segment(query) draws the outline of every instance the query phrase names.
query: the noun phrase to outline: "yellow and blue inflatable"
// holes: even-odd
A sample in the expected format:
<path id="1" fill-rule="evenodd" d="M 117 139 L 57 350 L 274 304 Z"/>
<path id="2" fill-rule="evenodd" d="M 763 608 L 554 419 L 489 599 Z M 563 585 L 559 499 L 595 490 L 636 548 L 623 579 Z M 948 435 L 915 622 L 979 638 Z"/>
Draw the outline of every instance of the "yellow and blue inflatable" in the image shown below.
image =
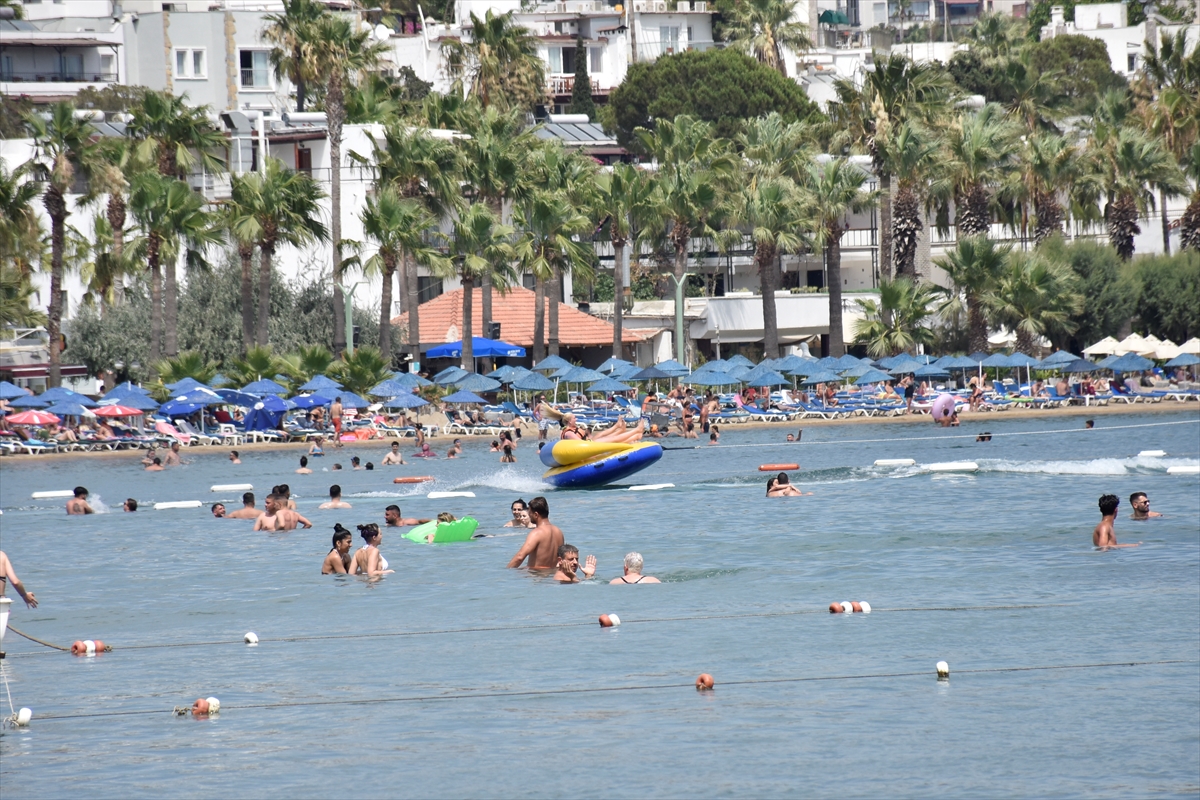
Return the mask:
<path id="1" fill-rule="evenodd" d="M 624 443 L 561 440 L 542 446 L 539 455 L 542 461 L 549 469 L 543 476 L 544 480 L 559 488 L 585 488 L 601 486 L 623 479 L 651 465 L 660 459 L 663 453 L 662 446 L 654 442 Z"/>

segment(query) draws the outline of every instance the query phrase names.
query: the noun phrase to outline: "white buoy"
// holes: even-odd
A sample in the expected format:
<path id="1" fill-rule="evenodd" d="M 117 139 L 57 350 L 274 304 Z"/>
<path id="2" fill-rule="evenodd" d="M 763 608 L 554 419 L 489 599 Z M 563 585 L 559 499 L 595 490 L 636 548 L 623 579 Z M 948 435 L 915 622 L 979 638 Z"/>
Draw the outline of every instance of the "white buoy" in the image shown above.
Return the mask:
<path id="1" fill-rule="evenodd" d="M 33 492 L 31 496 L 34 499 L 68 498 L 73 497 L 75 493 L 71 490 L 57 490 L 55 491 L 45 491 Z"/>
<path id="2" fill-rule="evenodd" d="M 1167 474 L 1172 475 L 1195 475 L 1200 474 L 1200 465 L 1186 465 L 1182 466 L 1172 466 L 1167 469 Z"/>
<path id="3" fill-rule="evenodd" d="M 979 470 L 978 463 L 969 461 L 959 461 L 955 462 L 939 462 L 922 465 L 924 469 L 931 472 L 973 472 Z"/>
<path id="4" fill-rule="evenodd" d="M 949 667 L 946 661 L 938 661 L 935 667 L 937 674 L 939 680 L 946 680 L 949 676 Z"/>
<path id="5" fill-rule="evenodd" d="M 1167 455 L 1165 450 L 1143 450 L 1138 453 L 1138 457 L 1164 457 Z"/>
<path id="6" fill-rule="evenodd" d="M 611 622 L 613 627 L 618 627 L 621 623 L 619 616 L 615 614 L 609 614 L 608 616 Z"/>
<path id="7" fill-rule="evenodd" d="M 842 608 L 844 613 L 849 614 L 853 614 L 853 607 L 851 601 L 842 601 L 840 604 Z"/>
<path id="8" fill-rule="evenodd" d="M 24 727 L 28 726 L 32 718 L 32 710 L 26 707 L 22 707 L 14 716 L 13 723 L 16 727 Z"/>
<path id="9" fill-rule="evenodd" d="M 910 466 L 915 465 L 915 459 L 909 458 L 900 458 L 898 459 L 879 459 L 874 461 L 874 466 L 881 467 Z"/>
<path id="10" fill-rule="evenodd" d="M 209 714 L 212 715 L 219 713 L 220 709 L 220 700 L 214 697 L 205 698 L 209 705 Z"/>
<path id="11" fill-rule="evenodd" d="M 668 488 L 674 488 L 674 483 L 664 483 L 662 484 L 656 484 L 632 486 L 627 489 L 630 491 L 645 491 L 658 490 Z"/>
<path id="12" fill-rule="evenodd" d="M 254 488 L 253 484 L 245 483 L 239 484 L 215 484 L 210 487 L 210 492 L 241 491 L 248 491 Z"/>
<path id="13" fill-rule="evenodd" d="M 195 500 L 190 501 L 180 501 L 160 502 L 154 504 L 154 509 L 158 510 L 181 509 L 198 508 L 203 505 L 201 501 Z"/>
<path id="14" fill-rule="evenodd" d="M 244 637 L 244 641 L 247 645 L 254 646 L 259 643 L 259 639 L 255 632 L 250 631 L 246 633 Z"/>
<path id="15" fill-rule="evenodd" d="M 871 608 L 870 604 L 866 601 L 860 601 L 860 606 L 862 609 L 862 613 L 867 614 L 871 613 Z"/>
<path id="16" fill-rule="evenodd" d="M 458 497 L 474 498 L 476 496 L 474 492 L 466 491 L 436 491 L 427 493 L 427 499 L 459 498 Z"/>
<path id="17" fill-rule="evenodd" d="M 93 656 L 96 654 L 96 644 L 94 640 L 84 640 L 83 643 L 85 647 L 85 651 L 86 655 Z"/>

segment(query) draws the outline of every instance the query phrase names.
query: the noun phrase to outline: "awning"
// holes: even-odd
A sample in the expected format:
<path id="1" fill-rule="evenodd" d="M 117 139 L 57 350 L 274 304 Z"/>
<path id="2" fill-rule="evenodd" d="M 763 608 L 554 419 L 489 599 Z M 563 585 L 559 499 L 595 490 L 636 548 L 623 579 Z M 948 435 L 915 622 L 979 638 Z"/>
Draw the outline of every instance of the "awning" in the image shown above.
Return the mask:
<path id="1" fill-rule="evenodd" d="M 7 366 L 0 370 L 1 374 L 9 374 L 13 377 L 22 379 L 45 378 L 49 375 L 49 364 L 34 364 L 31 365 Z M 62 377 L 87 377 L 89 373 L 88 368 L 82 365 L 61 365 L 60 369 Z"/>
<path id="2" fill-rule="evenodd" d="M 6 32 L 0 39 L 0 47 L 22 46 L 47 47 L 89 47 L 106 46 L 117 47 L 121 43 L 105 41 L 94 38 L 70 38 L 66 39 L 54 38 L 46 38 L 27 35 L 15 34 Z"/>

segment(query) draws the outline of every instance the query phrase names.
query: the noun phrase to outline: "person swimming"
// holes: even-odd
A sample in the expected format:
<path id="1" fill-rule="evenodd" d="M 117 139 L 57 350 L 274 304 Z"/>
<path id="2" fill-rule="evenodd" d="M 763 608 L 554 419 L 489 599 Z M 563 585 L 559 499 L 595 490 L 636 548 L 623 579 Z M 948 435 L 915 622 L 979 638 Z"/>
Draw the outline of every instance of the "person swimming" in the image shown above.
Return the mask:
<path id="1" fill-rule="evenodd" d="M 766 497 L 805 496 L 805 494 L 790 483 L 789 477 L 786 472 L 780 472 L 776 477 L 768 480 Z"/>
<path id="2" fill-rule="evenodd" d="M 379 549 L 379 545 L 382 544 L 382 534 L 378 526 L 374 522 L 357 526 L 360 534 L 366 543 L 355 554 L 349 570 L 349 574 L 365 574 L 371 577 L 375 577 L 393 573 Z"/>
<path id="3" fill-rule="evenodd" d="M 352 533 L 337 522 L 334 527 L 334 532 L 332 538 L 332 548 L 325 558 L 321 570 L 322 574 L 348 574 L 354 559 L 350 554 L 352 543 Z"/>

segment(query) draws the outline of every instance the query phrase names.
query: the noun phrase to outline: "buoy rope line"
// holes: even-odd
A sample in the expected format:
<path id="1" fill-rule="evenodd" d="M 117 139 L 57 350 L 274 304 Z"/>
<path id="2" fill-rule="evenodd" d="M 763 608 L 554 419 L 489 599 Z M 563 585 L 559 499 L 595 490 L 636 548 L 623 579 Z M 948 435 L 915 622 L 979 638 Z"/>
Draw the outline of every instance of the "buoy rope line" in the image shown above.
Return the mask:
<path id="1" fill-rule="evenodd" d="M 29 640 L 53 649 L 61 651 L 70 652 L 70 648 L 56 645 L 37 638 L 23 632 L 10 625 L 9 625 L 7 629 Z"/>
<path id="2" fill-rule="evenodd" d="M 459 692 L 446 694 L 401 696 L 377 698 L 295 701 L 234 705 L 221 704 L 221 710 L 266 710 L 286 708 L 307 708 L 337 706 L 373 705 L 432 701 L 589 694 L 687 688 L 694 688 L 694 682 L 669 683 L 514 691 L 479 692 Z M 967 669 L 956 670 L 954 675 L 1091 669 L 1200 663 L 1196 660 L 1173 659 L 1152 661 L 1124 661 L 1112 662 Z M 929 671 L 895 672 L 821 676 L 803 676 L 720 681 L 719 687 L 815 682 L 917 677 L 929 677 Z M 76 714 L 51 715 L 39 717 L 38 721 L 54 721 L 112 717 L 164 715 L 180 716 L 191 710 L 178 706 L 171 709 L 112 711 Z"/>
<path id="3" fill-rule="evenodd" d="M 486 632 L 518 631 L 596 626 L 596 621 L 570 622 L 499 626 L 346 634 L 303 635 L 273 638 L 259 638 L 258 643 L 289 643 L 314 641 L 372 639 Z M 766 612 L 752 612 L 736 614 L 720 614 L 634 619 L 623 619 L 622 624 L 686 622 L 693 621 L 782 617 L 818 614 L 829 615 L 828 609 L 822 608 Z M 1069 606 L 1074 604 L 1059 603 L 1055 604 L 1040 604 L 921 607 L 873 608 L 872 613 L 963 612 L 1037 609 Z M 244 640 L 213 640 L 207 641 L 130 645 L 113 647 L 108 645 L 107 650 L 125 651 L 212 646 L 245 645 Z M 58 650 L 71 651 L 14 630 L 10 625 L 9 629 L 30 640 Z M 47 655 L 37 651 L 26 653 L 10 653 L 9 657 Z"/>

